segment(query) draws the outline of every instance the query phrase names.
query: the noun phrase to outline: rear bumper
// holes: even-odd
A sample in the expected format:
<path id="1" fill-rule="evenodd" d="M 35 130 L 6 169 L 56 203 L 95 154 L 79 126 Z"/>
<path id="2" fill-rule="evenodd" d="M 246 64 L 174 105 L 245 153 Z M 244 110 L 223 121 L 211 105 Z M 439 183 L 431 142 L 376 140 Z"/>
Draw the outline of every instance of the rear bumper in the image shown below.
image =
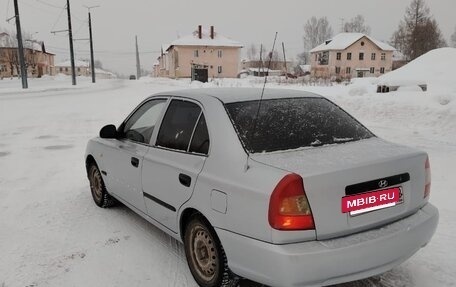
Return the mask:
<path id="1" fill-rule="evenodd" d="M 224 247 L 227 256 L 230 269 L 236 274 L 270 286 L 320 286 L 352 281 L 380 274 L 389 270 L 398 265 L 410 257 L 430 241 L 437 227 L 439 214 L 437 208 L 428 204 L 413 215 L 383 227 L 352 235 L 330 240 L 278 245 L 263 242 L 216 228 L 217 233 Z"/>

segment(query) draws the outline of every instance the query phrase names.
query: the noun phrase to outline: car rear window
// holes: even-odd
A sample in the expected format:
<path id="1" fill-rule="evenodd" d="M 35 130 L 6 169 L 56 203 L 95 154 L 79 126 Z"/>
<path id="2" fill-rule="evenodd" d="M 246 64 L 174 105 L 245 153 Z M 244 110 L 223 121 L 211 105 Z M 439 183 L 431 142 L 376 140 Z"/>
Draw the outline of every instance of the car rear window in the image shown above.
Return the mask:
<path id="1" fill-rule="evenodd" d="M 352 117 L 336 105 L 325 98 L 287 98 L 262 100 L 257 121 L 254 120 L 256 116 L 260 101 L 248 101 L 225 104 L 228 113 L 243 145 L 248 152 L 253 153 L 269 152 L 307 147 L 341 143 L 369 138 L 374 135 Z"/>

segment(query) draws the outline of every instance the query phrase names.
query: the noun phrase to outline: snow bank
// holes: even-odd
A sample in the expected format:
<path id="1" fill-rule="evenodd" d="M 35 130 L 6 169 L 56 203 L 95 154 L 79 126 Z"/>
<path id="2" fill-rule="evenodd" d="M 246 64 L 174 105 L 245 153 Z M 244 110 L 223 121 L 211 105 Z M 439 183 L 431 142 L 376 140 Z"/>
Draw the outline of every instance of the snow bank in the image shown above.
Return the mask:
<path id="1" fill-rule="evenodd" d="M 351 84 L 349 88 L 348 93 L 350 96 L 361 96 L 366 95 L 366 94 L 375 92 L 377 86 L 373 86 L 378 82 L 378 78 L 355 78 L 351 80 Z"/>
<path id="2" fill-rule="evenodd" d="M 406 86 L 424 84 L 428 84 L 428 90 L 438 89 L 442 86 L 451 86 L 456 87 L 456 83 L 454 74 L 454 70 L 456 61 L 456 48 L 443 48 L 430 51 L 404 66 L 379 78 L 379 85 L 398 86 Z"/>

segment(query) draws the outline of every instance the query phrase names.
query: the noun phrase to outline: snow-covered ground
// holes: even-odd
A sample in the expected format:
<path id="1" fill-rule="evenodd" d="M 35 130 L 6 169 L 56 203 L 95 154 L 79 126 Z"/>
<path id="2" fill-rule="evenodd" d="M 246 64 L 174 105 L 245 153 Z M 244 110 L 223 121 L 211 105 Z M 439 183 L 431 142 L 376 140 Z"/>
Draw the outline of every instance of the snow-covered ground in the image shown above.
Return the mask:
<path id="1" fill-rule="evenodd" d="M 78 86 L 72 87 L 67 77 L 30 80 L 30 90 L 20 90 L 20 80 L 0 80 L 0 287 L 22 286 L 196 286 L 188 269 L 183 249 L 180 244 L 123 206 L 107 209 L 99 209 L 92 201 L 86 176 L 83 157 L 87 140 L 97 135 L 100 128 L 107 123 L 118 124 L 142 99 L 155 92 L 201 86 L 261 86 L 260 82 L 250 78 L 239 80 L 221 80 L 208 84 L 162 79 L 145 78 L 138 81 L 116 80 L 102 80 L 93 85 L 88 79 L 78 78 Z M 365 80 L 346 86 L 342 85 L 327 87 L 269 84 L 270 87 L 301 89 L 324 94 L 347 110 L 380 137 L 426 150 L 430 156 L 432 171 L 432 187 L 431 200 L 440 210 L 440 223 L 432 242 L 404 264 L 381 276 L 339 286 L 456 286 L 456 182 L 453 177 L 456 171 L 456 90 L 443 94 L 428 92 L 405 91 L 387 94 L 374 94 L 375 86 Z M 243 286 L 251 286 L 252 282 L 243 282 Z"/>

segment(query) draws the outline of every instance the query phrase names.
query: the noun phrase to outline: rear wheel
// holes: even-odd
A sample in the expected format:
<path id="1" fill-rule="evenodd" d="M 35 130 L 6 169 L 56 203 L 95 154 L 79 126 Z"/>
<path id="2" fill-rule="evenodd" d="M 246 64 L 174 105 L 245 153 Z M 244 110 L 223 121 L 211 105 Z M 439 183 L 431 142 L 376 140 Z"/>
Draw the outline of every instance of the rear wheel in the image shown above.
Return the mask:
<path id="1" fill-rule="evenodd" d="M 114 205 L 116 201 L 107 191 L 102 177 L 100 172 L 98 168 L 95 164 L 91 164 L 88 170 L 88 174 L 90 185 L 92 195 L 93 199 L 97 206 L 104 208 L 110 207 Z"/>
<path id="2" fill-rule="evenodd" d="M 187 261 L 191 272 L 198 285 L 204 287 L 216 287 L 221 286 L 226 287 L 237 286 L 237 279 L 229 270 L 225 253 L 221 244 L 215 232 L 206 219 L 200 215 L 195 215 L 190 220 L 185 230 L 184 240 L 184 244 Z"/>

